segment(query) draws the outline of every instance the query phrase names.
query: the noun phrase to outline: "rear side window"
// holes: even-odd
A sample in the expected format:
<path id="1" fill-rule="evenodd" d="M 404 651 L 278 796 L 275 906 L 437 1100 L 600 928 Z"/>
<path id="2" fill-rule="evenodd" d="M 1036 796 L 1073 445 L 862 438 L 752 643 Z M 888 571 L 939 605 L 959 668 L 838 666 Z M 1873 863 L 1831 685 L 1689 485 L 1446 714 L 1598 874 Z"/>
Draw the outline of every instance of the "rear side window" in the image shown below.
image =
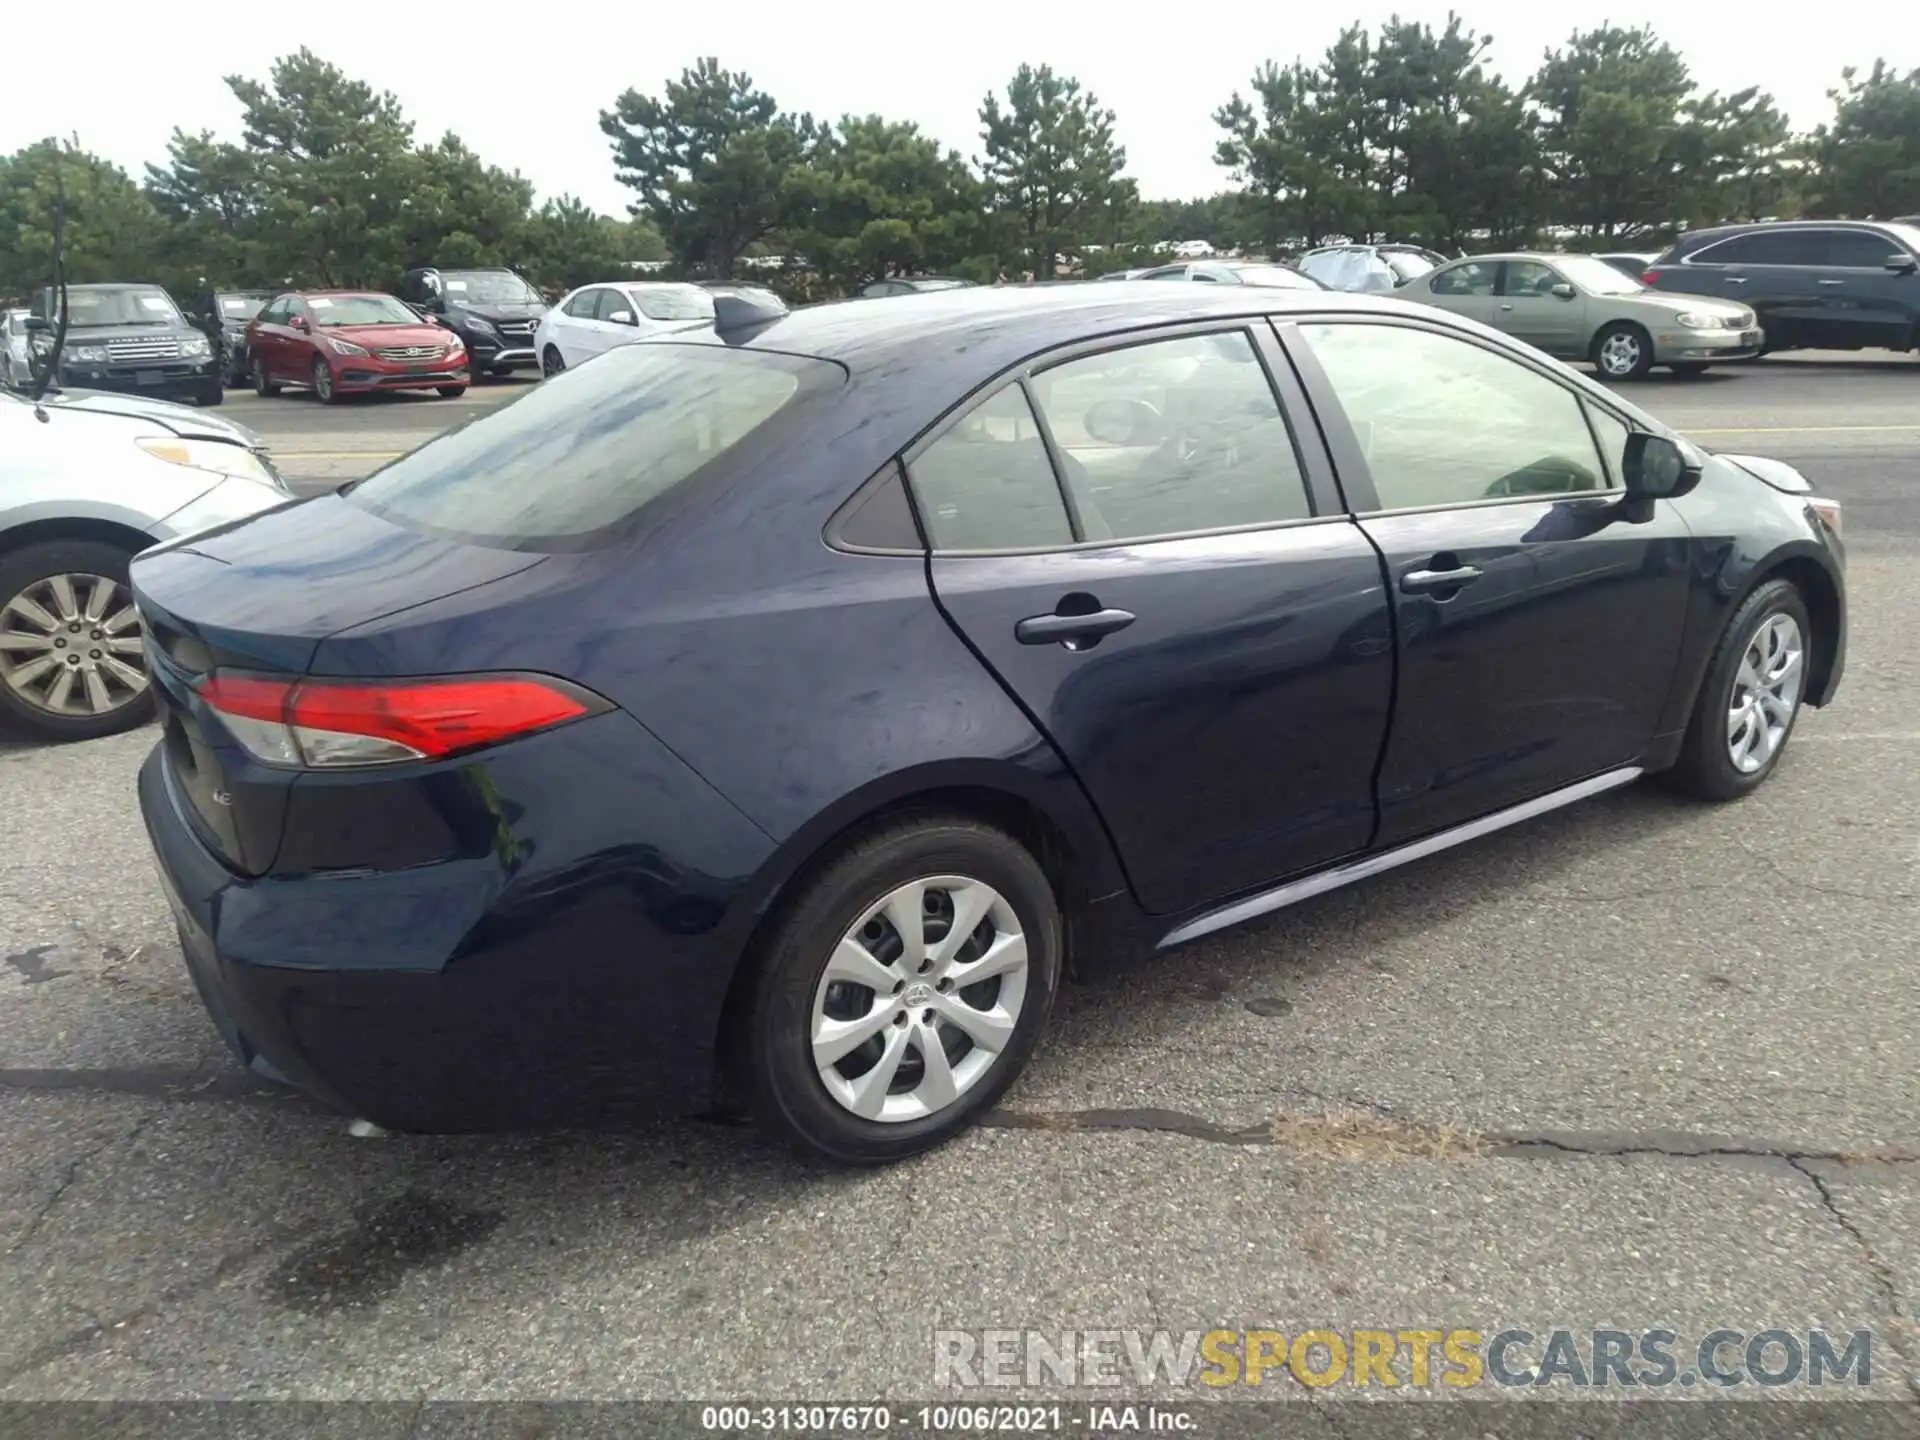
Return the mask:
<path id="1" fill-rule="evenodd" d="M 592 289 L 579 292 L 571 297 L 564 306 L 564 313 L 575 318 L 590 319 L 594 317 L 600 291 Z"/>
<path id="2" fill-rule="evenodd" d="M 999 550 L 1068 545 L 1075 539 L 1047 451 L 1023 389 L 1009 385 L 973 408 L 939 437 L 910 467 L 910 478 L 930 544 L 939 550 Z"/>
<path id="3" fill-rule="evenodd" d="M 347 490 L 348 500 L 393 522 L 471 543 L 526 550 L 578 550 L 602 543 L 649 504 L 679 487 L 716 472 L 723 460 L 771 443 L 761 432 L 776 416 L 807 395 L 840 387 L 844 371 L 830 362 L 760 351 L 657 343 L 618 347 L 468 424 L 439 437 Z"/>

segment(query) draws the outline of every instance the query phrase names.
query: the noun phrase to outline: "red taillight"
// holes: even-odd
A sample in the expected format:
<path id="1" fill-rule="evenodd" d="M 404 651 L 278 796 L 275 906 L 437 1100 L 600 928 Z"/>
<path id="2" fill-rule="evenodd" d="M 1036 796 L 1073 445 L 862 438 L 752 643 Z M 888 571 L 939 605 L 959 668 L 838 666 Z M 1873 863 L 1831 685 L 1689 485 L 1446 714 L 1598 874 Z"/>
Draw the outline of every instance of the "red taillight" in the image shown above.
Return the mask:
<path id="1" fill-rule="evenodd" d="M 554 680 L 518 675 L 370 682 L 319 679 L 285 680 L 217 673 L 201 684 L 200 694 L 247 750 L 268 764 L 318 768 L 386 764 L 421 759 L 438 759 L 498 743 L 608 708 L 598 698 Z"/>
<path id="2" fill-rule="evenodd" d="M 1641 279 L 1641 283 L 1646 286 L 1651 287 L 1655 286 L 1658 272 L 1651 268 L 1643 272 Z"/>

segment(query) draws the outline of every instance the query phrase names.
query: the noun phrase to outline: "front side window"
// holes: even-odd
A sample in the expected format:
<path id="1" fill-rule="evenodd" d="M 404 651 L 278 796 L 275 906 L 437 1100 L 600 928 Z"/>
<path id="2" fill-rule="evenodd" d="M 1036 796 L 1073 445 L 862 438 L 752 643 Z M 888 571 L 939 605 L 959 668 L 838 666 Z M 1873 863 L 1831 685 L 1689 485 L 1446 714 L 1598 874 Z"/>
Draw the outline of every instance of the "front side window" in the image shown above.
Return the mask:
<path id="1" fill-rule="evenodd" d="M 588 549 L 672 490 L 711 473 L 736 450 L 773 442 L 759 434 L 799 397 L 841 385 L 844 371 L 830 362 L 765 352 L 655 343 L 617 347 L 588 365 L 534 388 L 472 423 L 444 434 L 343 492 L 349 501 L 393 522 L 471 543 L 543 551 Z"/>
<path id="2" fill-rule="evenodd" d="M 1216 334 L 1183 336 L 1092 355 L 1045 370 L 1032 379 L 1036 400 L 1054 439 L 1086 538 L 1126 540 L 1305 519 L 1312 514 L 1293 441 L 1256 350 L 1244 330 Z"/>
<path id="3" fill-rule="evenodd" d="M 1830 267 L 1872 269 L 1882 269 L 1898 250 L 1892 241 L 1868 231 L 1835 229 L 1815 233 L 1819 264 Z"/>
<path id="4" fill-rule="evenodd" d="M 937 550 L 999 550 L 1068 545 L 1075 537 L 1038 425 L 1020 385 L 1008 385 L 974 407 L 927 448 L 909 469 L 909 478 L 930 543 Z"/>
<path id="5" fill-rule="evenodd" d="M 1616 487 L 1624 485 L 1624 456 L 1627 438 L 1633 433 L 1632 427 L 1611 412 L 1589 403 L 1586 408 L 1606 463 L 1610 481 Z"/>
<path id="6" fill-rule="evenodd" d="M 1471 343 L 1435 332 L 1385 324 L 1325 323 L 1299 327 L 1326 374 L 1367 461 L 1383 511 L 1462 505 L 1501 498 L 1580 493 L 1608 488 L 1608 481 L 1577 395 L 1521 363 Z"/>
<path id="7" fill-rule="evenodd" d="M 1511 297 L 1551 297 L 1553 286 L 1562 282 L 1553 270 L 1541 263 L 1526 261 L 1508 261 L 1505 270 L 1504 294 Z"/>

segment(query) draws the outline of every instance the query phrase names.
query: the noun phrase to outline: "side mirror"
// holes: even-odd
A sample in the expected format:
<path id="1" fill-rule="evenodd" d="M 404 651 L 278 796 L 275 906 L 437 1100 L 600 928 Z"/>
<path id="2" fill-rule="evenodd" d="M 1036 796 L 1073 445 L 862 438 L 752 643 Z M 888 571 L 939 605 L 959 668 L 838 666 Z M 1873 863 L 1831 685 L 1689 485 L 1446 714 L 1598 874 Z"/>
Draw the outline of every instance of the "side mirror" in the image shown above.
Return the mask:
<path id="1" fill-rule="evenodd" d="M 1901 252 L 1897 252 L 1889 256 L 1885 264 L 1885 269 L 1898 274 L 1911 274 L 1920 268 L 1920 261 L 1916 261 L 1914 256 Z"/>
<path id="2" fill-rule="evenodd" d="M 1145 402 L 1132 400 L 1109 400 L 1099 402 L 1090 407 L 1083 420 L 1083 429 L 1088 436 L 1101 444 L 1119 446 L 1138 446 L 1156 443 L 1161 437 L 1160 414 Z"/>
<path id="3" fill-rule="evenodd" d="M 631 326 L 637 324 L 631 311 L 624 309 L 619 309 L 612 312 L 608 318 L 613 323 Z"/>
<path id="4" fill-rule="evenodd" d="M 1552 286 L 1550 293 L 1564 301 L 1571 301 L 1575 299 L 1578 293 L 1571 283 L 1561 282 Z"/>
<path id="5" fill-rule="evenodd" d="M 1668 436 L 1636 431 L 1627 438 L 1623 460 L 1623 481 L 1628 497 L 1640 500 L 1672 499 L 1690 492 L 1701 479 L 1701 467 L 1691 462 L 1679 444 Z"/>

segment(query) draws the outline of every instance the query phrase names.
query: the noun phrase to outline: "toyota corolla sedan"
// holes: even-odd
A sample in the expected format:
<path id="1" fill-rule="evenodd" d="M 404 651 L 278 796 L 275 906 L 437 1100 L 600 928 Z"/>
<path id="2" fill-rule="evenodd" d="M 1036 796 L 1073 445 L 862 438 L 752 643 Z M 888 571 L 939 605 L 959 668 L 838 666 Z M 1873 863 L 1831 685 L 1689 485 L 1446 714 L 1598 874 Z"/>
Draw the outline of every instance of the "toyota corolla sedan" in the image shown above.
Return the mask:
<path id="1" fill-rule="evenodd" d="M 1247 286 L 1131 285 L 958 290 L 902 302 L 824 306 L 613 349 L 341 491 L 154 550 L 132 568 L 165 728 L 138 791 L 192 977 L 239 1057 L 383 1127 L 431 1130 L 550 1122 L 587 1106 L 687 1111 L 738 1095 L 776 1135 L 835 1161 L 884 1162 L 937 1144 L 994 1104 L 1036 1047 L 1061 979 L 1171 947 L 1655 774 L 1714 801 L 1747 796 L 1776 769 L 1802 707 L 1829 703 L 1844 672 L 1846 617 L 1839 510 L 1784 463 L 1704 453 L 1593 382 L 1487 328 L 1398 301 Z"/>

